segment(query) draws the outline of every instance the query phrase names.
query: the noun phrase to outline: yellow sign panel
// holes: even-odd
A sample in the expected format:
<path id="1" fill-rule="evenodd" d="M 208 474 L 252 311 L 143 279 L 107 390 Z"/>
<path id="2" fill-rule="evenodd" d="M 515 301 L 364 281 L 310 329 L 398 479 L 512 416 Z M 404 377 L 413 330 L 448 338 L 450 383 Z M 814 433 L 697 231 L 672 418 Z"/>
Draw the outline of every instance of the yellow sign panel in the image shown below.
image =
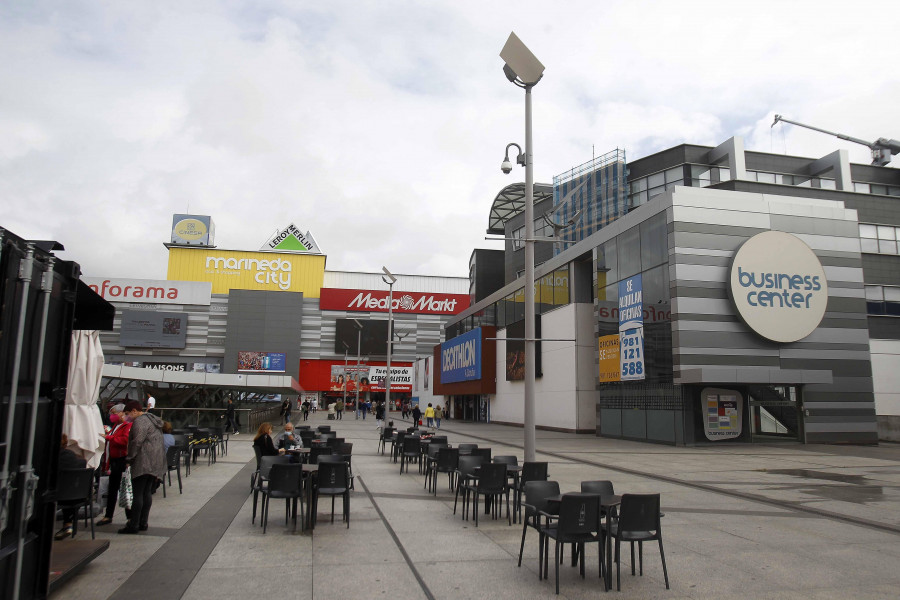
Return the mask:
<path id="1" fill-rule="evenodd" d="M 620 336 L 617 334 L 599 337 L 599 382 L 616 382 L 620 381 L 620 371 L 621 367 L 620 356 Z"/>
<path id="2" fill-rule="evenodd" d="M 169 248 L 168 279 L 182 281 L 204 281 L 212 283 L 212 294 L 227 294 L 232 289 L 301 292 L 308 298 L 319 298 L 323 283 L 326 256 L 316 255 L 269 252 L 253 252 L 196 248 L 174 248 Z"/>
<path id="3" fill-rule="evenodd" d="M 205 223 L 198 219 L 193 218 L 181 219 L 173 228 L 175 235 L 184 240 L 189 241 L 195 241 L 205 237 L 209 233 Z"/>

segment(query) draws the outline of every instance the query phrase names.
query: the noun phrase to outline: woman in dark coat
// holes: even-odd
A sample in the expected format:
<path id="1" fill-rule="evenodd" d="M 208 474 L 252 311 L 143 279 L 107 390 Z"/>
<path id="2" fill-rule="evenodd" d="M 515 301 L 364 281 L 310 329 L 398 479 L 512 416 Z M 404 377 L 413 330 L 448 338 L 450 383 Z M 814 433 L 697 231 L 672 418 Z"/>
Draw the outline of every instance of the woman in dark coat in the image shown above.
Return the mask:
<path id="1" fill-rule="evenodd" d="M 276 448 L 271 437 L 273 428 L 270 422 L 263 422 L 260 426 L 254 439 L 253 444 L 254 448 L 259 450 L 259 456 L 275 456 L 285 452 Z"/>

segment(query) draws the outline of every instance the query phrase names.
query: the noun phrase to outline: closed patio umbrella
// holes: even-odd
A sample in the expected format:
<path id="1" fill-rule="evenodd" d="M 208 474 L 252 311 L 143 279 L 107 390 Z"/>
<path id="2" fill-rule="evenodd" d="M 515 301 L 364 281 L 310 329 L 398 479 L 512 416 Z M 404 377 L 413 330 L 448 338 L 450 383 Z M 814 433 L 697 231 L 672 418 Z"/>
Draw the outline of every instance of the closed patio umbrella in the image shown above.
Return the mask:
<path id="1" fill-rule="evenodd" d="M 104 358 L 99 338 L 100 332 L 96 330 L 73 330 L 69 361 L 68 377 L 63 424 L 63 432 L 68 436 L 70 449 L 87 460 L 87 467 L 94 468 L 99 466 L 104 447 L 104 427 L 97 403 Z"/>

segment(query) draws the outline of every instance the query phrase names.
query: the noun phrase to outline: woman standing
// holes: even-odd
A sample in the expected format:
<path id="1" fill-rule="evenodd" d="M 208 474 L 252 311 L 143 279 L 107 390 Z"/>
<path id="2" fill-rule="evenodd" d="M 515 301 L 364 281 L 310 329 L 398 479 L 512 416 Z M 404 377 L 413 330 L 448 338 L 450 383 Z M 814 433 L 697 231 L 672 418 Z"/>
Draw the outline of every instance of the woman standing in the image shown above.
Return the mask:
<path id="1" fill-rule="evenodd" d="M 117 531 L 121 534 L 133 534 L 147 530 L 149 513 L 152 505 L 152 494 L 167 471 L 162 430 L 163 422 L 157 415 L 145 412 L 139 401 L 131 400 L 125 404 L 124 414 L 132 423 L 129 435 L 126 464 L 131 467 L 131 475 L 133 491 L 133 500 L 131 513 L 127 526 Z"/>
<path id="2" fill-rule="evenodd" d="M 124 404 L 120 403 L 111 407 L 109 414 L 109 419 L 112 429 L 105 437 L 106 443 L 101 467 L 103 473 L 109 474 L 108 494 L 105 515 L 94 524 L 100 526 L 106 525 L 112 522 L 118 499 L 121 478 L 126 466 L 126 458 L 128 447 L 128 439 L 132 423 L 125 420 L 123 416 Z M 130 509 L 126 509 L 126 518 L 130 518 Z"/>
<path id="3" fill-rule="evenodd" d="M 437 403 L 434 408 L 434 419 L 436 423 L 436 429 L 440 429 L 443 416 L 443 411 L 442 407 Z"/>
<path id="4" fill-rule="evenodd" d="M 263 422 L 260 426 L 254 438 L 253 445 L 255 449 L 258 448 L 260 452 L 260 456 L 276 456 L 285 452 L 283 449 L 276 449 L 271 434 L 273 430 L 273 426 L 268 422 Z"/>

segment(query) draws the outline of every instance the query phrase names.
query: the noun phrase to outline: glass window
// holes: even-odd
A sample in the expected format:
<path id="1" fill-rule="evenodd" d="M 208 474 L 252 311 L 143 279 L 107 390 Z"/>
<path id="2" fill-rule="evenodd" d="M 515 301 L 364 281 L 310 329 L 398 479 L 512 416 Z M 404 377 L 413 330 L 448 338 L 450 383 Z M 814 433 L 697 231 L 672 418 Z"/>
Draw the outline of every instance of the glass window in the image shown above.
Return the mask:
<path id="1" fill-rule="evenodd" d="M 883 286 L 884 300 L 890 302 L 900 302 L 900 286 Z"/>
<path id="2" fill-rule="evenodd" d="M 891 226 L 886 226 L 878 225 L 877 230 L 878 238 L 882 240 L 896 240 L 895 228 Z"/>
<path id="3" fill-rule="evenodd" d="M 870 193 L 870 187 L 868 183 L 864 183 L 854 182 L 854 191 L 861 193 Z"/>
<path id="4" fill-rule="evenodd" d="M 624 279 L 640 272 L 641 270 L 641 259 L 640 228 L 634 227 L 617 236 L 617 240 L 619 279 Z"/>
<path id="5" fill-rule="evenodd" d="M 820 178 L 820 188 L 825 189 L 836 190 L 836 181 L 832 179 Z"/>
<path id="6" fill-rule="evenodd" d="M 668 255 L 667 232 L 666 216 L 665 213 L 660 213 L 640 224 L 640 233 L 641 261 L 642 269 L 645 270 L 667 261 Z"/>
<path id="7" fill-rule="evenodd" d="M 669 183 L 682 180 L 684 177 L 684 168 L 680 166 L 675 168 L 669 169 L 665 171 L 665 182 Z"/>
<path id="8" fill-rule="evenodd" d="M 511 235 L 512 239 L 512 250 L 521 250 L 524 246 L 523 240 L 525 227 L 521 227 L 513 231 Z"/>
<path id="9" fill-rule="evenodd" d="M 661 172 L 649 176 L 648 181 L 648 188 L 653 188 L 665 185 L 665 173 Z"/>
<path id="10" fill-rule="evenodd" d="M 731 180 L 731 173 L 730 168 L 719 168 L 719 181 L 727 181 Z"/>
<path id="11" fill-rule="evenodd" d="M 859 224 L 860 237 L 867 238 L 877 238 L 877 226 L 868 224 Z"/>
<path id="12" fill-rule="evenodd" d="M 665 187 L 666 190 L 671 189 L 677 186 L 682 186 L 684 185 L 683 180 L 679 180 L 672 182 L 668 182 Z"/>
<path id="13" fill-rule="evenodd" d="M 900 187 L 889 186 L 888 189 L 888 195 L 895 196 L 900 196 Z"/>
<path id="14" fill-rule="evenodd" d="M 638 206 L 645 203 L 649 201 L 648 191 L 642 191 L 632 196 L 632 206 Z"/>
<path id="15" fill-rule="evenodd" d="M 746 180 L 751 181 L 756 181 L 757 179 L 758 173 L 754 171 L 748 171 L 750 170 L 746 171 Z"/>
<path id="16" fill-rule="evenodd" d="M 619 333 L 618 326 L 618 283 L 601 288 L 598 298 L 599 336 L 615 334 Z"/>
<path id="17" fill-rule="evenodd" d="M 870 193 L 875 194 L 883 195 L 887 195 L 887 186 L 883 185 L 870 184 Z"/>
<path id="18" fill-rule="evenodd" d="M 617 249 L 616 240 L 612 239 L 603 244 L 598 248 L 597 269 L 598 293 L 600 289 L 609 284 L 618 281 L 617 256 Z"/>
<path id="19" fill-rule="evenodd" d="M 879 240 L 879 253 L 886 254 L 897 254 L 897 242 L 891 241 Z"/>
<path id="20" fill-rule="evenodd" d="M 702 165 L 691 165 L 691 177 L 694 179 L 703 180 L 709 182 L 711 178 L 710 167 Z"/>
<path id="21" fill-rule="evenodd" d="M 878 253 L 878 241 L 874 239 L 861 238 L 861 252 L 868 253 Z"/>
<path id="22" fill-rule="evenodd" d="M 665 191 L 664 187 L 658 187 L 650 190 L 649 191 L 649 197 L 652 198 L 663 193 Z"/>
<path id="23" fill-rule="evenodd" d="M 872 285 L 865 285 L 865 295 L 867 301 L 880 301 L 884 299 L 882 286 Z"/>
<path id="24" fill-rule="evenodd" d="M 764 183 L 776 183 L 776 178 L 774 173 L 760 172 L 757 175 L 757 181 Z"/>
<path id="25" fill-rule="evenodd" d="M 561 268 L 554 272 L 554 293 L 553 304 L 557 306 L 565 305 L 570 302 L 569 283 L 569 271 L 565 268 Z"/>
<path id="26" fill-rule="evenodd" d="M 507 324 L 506 317 L 506 304 L 505 300 L 501 300 L 495 303 L 496 322 L 497 327 L 503 327 Z"/>
<path id="27" fill-rule="evenodd" d="M 647 178 L 641 178 L 631 182 L 631 192 L 638 192 L 643 191 L 647 189 Z"/>
<path id="28" fill-rule="evenodd" d="M 800 176 L 795 175 L 793 178 L 793 185 L 800 187 L 811 187 L 811 181 L 808 177 Z"/>

